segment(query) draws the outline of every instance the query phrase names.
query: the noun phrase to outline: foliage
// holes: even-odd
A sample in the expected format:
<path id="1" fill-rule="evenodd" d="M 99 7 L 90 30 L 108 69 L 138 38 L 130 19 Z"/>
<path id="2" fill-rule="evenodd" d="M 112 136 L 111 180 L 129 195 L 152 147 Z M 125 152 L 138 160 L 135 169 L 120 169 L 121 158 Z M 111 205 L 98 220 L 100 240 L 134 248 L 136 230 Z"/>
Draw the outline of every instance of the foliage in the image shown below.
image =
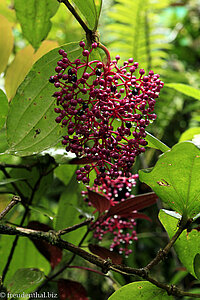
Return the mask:
<path id="1" fill-rule="evenodd" d="M 200 261 L 199 236 L 200 194 L 199 182 L 200 156 L 200 123 L 199 47 L 198 0 L 183 1 L 125 0 L 71 0 L 41 0 L 21 1 L 1 0 L 0 7 L 0 190 L 0 297 L 4 299 L 28 299 L 39 293 L 38 299 L 52 298 L 76 300 L 133 299 L 188 299 L 199 298 Z M 84 185 L 84 176 L 91 179 L 90 186 Z M 118 55 L 124 60 L 124 65 Z"/>

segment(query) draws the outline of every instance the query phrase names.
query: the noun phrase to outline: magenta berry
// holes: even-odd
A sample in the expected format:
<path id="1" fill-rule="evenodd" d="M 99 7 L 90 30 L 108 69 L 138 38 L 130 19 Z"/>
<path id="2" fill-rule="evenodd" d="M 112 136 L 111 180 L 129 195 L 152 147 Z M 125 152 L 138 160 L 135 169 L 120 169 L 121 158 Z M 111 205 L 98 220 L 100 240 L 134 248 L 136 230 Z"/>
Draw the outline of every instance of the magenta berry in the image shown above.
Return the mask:
<path id="1" fill-rule="evenodd" d="M 125 63 L 118 66 L 119 57 L 121 56 L 117 55 L 115 60 L 106 64 L 100 61 L 90 60 L 90 54 L 98 45 L 94 42 L 90 51 L 85 48 L 85 44 L 82 40 L 79 44 L 82 49 L 82 57 L 71 61 L 64 50 L 60 49 L 59 53 L 61 57 L 55 69 L 56 75 L 50 77 L 49 81 L 58 89 L 53 95 L 56 99 L 56 105 L 55 112 L 59 114 L 56 118 L 56 122 L 67 128 L 66 131 L 71 137 L 63 140 L 67 151 L 70 151 L 78 157 L 85 157 L 88 161 L 88 167 L 81 170 L 81 176 L 77 177 L 78 180 L 82 180 L 86 185 L 89 181 L 89 176 L 91 171 L 95 168 L 104 168 L 104 171 L 99 173 L 95 181 L 96 185 L 101 185 L 104 179 L 107 175 L 114 180 L 121 174 L 128 177 L 136 156 L 145 151 L 146 141 L 144 140 L 145 136 L 145 130 L 149 122 L 156 119 L 154 112 L 155 103 L 164 84 L 159 78 L 159 75 L 150 70 L 146 76 L 144 70 L 140 68 L 138 77 L 135 76 L 135 71 L 138 67 L 138 63 L 134 62 L 133 58 L 129 58 Z M 116 122 L 117 126 L 113 127 L 114 121 Z"/>
<path id="2" fill-rule="evenodd" d="M 80 47 L 84 48 L 85 46 L 85 42 L 81 41 L 80 40 L 79 46 L 80 44 Z"/>

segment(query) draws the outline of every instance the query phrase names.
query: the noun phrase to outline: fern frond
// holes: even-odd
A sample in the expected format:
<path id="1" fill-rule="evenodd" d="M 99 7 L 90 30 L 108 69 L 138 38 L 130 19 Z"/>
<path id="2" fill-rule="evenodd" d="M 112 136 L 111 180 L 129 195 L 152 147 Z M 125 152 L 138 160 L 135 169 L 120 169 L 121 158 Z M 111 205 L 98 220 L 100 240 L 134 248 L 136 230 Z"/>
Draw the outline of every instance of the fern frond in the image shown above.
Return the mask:
<path id="1" fill-rule="evenodd" d="M 162 66 L 168 55 L 166 51 L 170 48 L 166 32 L 163 33 L 163 31 L 159 22 L 159 14 L 164 8 L 168 7 L 170 0 L 164 0 L 160 1 L 156 0 L 117 0 L 118 3 L 114 5 L 108 15 L 112 23 L 107 26 L 107 30 L 106 32 L 110 50 L 113 58 L 119 53 L 122 59 L 126 61 L 129 57 L 133 57 L 135 61 L 139 62 L 141 68 L 148 70 L 153 69 L 157 72 Z"/>

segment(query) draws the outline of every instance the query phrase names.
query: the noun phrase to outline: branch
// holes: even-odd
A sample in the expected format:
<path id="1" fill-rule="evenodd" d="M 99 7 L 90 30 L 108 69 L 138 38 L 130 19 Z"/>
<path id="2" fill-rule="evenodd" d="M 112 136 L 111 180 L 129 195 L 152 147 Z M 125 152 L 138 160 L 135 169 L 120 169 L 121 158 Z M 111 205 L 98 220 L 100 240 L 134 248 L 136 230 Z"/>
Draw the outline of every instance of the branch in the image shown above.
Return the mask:
<path id="1" fill-rule="evenodd" d="M 89 218 L 87 219 L 81 223 L 77 224 L 62 230 L 60 230 L 56 233 L 59 237 L 60 236 L 75 230 L 79 228 L 89 224 L 94 218 Z"/>
<path id="2" fill-rule="evenodd" d="M 103 273 L 107 273 L 110 270 L 120 273 L 130 275 L 137 275 L 147 280 L 158 287 L 165 290 L 169 295 L 173 295 L 178 297 L 183 296 L 188 296 L 196 298 L 200 298 L 200 294 L 195 294 L 183 291 L 173 285 L 169 285 L 161 283 L 149 276 L 147 271 L 144 269 L 139 269 L 128 267 L 124 265 L 113 264 L 110 260 L 105 260 L 90 253 L 72 244 L 61 239 L 56 233 L 51 231 L 47 232 L 39 231 L 18 227 L 14 228 L 14 227 L 4 225 L 0 225 L 0 233 L 4 234 L 21 236 L 25 236 L 30 238 L 35 239 L 43 240 L 62 249 L 65 249 L 83 258 L 93 264 L 101 268 Z"/>
<path id="3" fill-rule="evenodd" d="M 22 193 L 14 182 L 11 182 L 11 184 L 17 193 L 21 198 L 22 203 L 25 203 L 26 199 L 26 197 L 24 197 L 23 193 Z M 0 170 L 2 171 L 6 178 L 11 178 L 11 177 L 7 171 L 6 171 L 4 166 L 0 165 Z"/>
<path id="4" fill-rule="evenodd" d="M 18 196 L 13 196 L 11 201 L 8 205 L 0 214 L 0 221 L 12 208 L 13 207 L 18 203 L 21 202 L 21 198 Z"/>
<path id="5" fill-rule="evenodd" d="M 89 37 L 90 42 L 93 34 L 93 33 L 87 26 L 83 20 L 81 18 L 74 8 L 69 2 L 68 0 L 58 0 L 58 2 L 63 3 L 69 10 L 79 23 L 84 30 L 86 34 L 87 37 Z"/>
<path id="6" fill-rule="evenodd" d="M 164 249 L 161 249 L 153 260 L 144 268 L 147 272 L 149 271 L 162 260 L 166 257 L 172 247 L 183 231 L 184 230 L 189 226 L 192 221 L 192 219 L 189 219 L 186 223 L 182 218 L 180 221 L 179 227 L 178 229 L 167 245 L 166 245 Z"/>
<path id="7" fill-rule="evenodd" d="M 43 177 L 44 176 L 46 176 L 51 172 L 57 167 L 57 163 L 54 167 L 45 173 L 40 175 L 33 188 L 32 191 L 31 195 L 29 199 L 26 203 L 26 199 L 14 183 L 13 182 L 13 187 L 17 190 L 15 191 L 19 191 L 19 195 L 22 195 L 22 201 L 24 198 L 24 201 L 26 204 L 25 207 L 25 211 L 23 215 L 22 219 L 19 226 L 23 226 L 25 220 L 29 212 L 29 204 L 30 206 L 34 198 L 34 196 L 38 188 Z M 9 268 L 10 264 L 12 260 L 15 249 L 16 248 L 19 236 L 16 236 L 14 240 L 8 257 L 7 262 L 4 268 L 2 276 L 2 280 L 3 282 L 5 278 Z M 9 175 L 3 167 L 2 166 L 4 174 L 9 178 Z"/>

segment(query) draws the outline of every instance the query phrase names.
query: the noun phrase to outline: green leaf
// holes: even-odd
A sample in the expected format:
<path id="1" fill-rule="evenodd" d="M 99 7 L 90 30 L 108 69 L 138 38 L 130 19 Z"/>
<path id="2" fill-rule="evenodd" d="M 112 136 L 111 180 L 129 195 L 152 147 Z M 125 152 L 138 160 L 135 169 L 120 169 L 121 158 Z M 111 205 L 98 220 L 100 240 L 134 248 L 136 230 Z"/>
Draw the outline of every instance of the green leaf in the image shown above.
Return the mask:
<path id="1" fill-rule="evenodd" d="M 200 279 L 200 254 L 198 253 L 197 253 L 194 259 L 193 265 L 194 269 L 194 271 L 196 275 L 197 278 Z"/>
<path id="2" fill-rule="evenodd" d="M 0 112 L 1 110 L 0 119 L 0 129 L 4 126 L 5 122 L 8 112 L 8 101 L 6 96 L 4 92 L 0 89 Z"/>
<path id="3" fill-rule="evenodd" d="M 56 217 L 56 221 L 55 230 L 65 229 L 66 228 L 72 226 L 81 222 L 79 217 L 80 213 L 80 202 L 83 202 L 81 195 L 78 190 L 78 184 L 76 180 L 76 176 L 74 175 L 70 182 L 61 196 L 59 202 L 58 212 Z M 63 239 L 65 239 L 69 242 L 76 244 L 80 241 L 86 230 L 86 229 L 87 228 L 83 227 L 73 232 L 69 233 L 63 236 Z"/>
<path id="4" fill-rule="evenodd" d="M 8 272 L 6 278 L 6 283 L 10 280 L 17 270 L 21 268 L 21 267 L 28 268 L 34 268 L 32 267 L 39 269 L 45 273 L 47 275 L 50 270 L 50 266 L 49 262 L 45 259 L 43 255 L 41 255 L 35 247 L 34 245 L 28 238 L 20 237 L 17 244 Z M 0 251 L 0 268 L 1 274 L 6 264 L 15 236 L 8 236 L 4 235 L 6 236 L 1 236 Z"/>
<path id="5" fill-rule="evenodd" d="M 54 16 L 59 6 L 58 1 L 50 0 L 31 0 L 27 1 L 21 0 L 15 0 L 15 5 L 16 15 L 21 25 L 23 34 L 24 36 L 35 49 L 37 49 L 42 41 L 46 38 L 51 28 L 51 23 L 50 19 Z"/>
<path id="6" fill-rule="evenodd" d="M 152 170 L 143 170 L 139 171 L 139 179 L 149 185 L 160 198 L 163 202 L 167 203 L 169 207 L 187 218 L 193 218 L 200 210 L 200 187 L 199 183 L 200 179 L 200 151 L 192 142 L 183 142 L 175 145 L 173 148 L 162 155 Z"/>
<path id="7" fill-rule="evenodd" d="M 83 15 L 85 18 L 88 24 L 89 29 L 93 30 L 96 29 L 96 25 L 98 21 L 97 17 L 97 13 L 95 4 L 94 0 L 83 0 L 85 1 L 79 0 L 73 0 L 73 2 L 77 7 Z"/>
<path id="8" fill-rule="evenodd" d="M 45 277 L 43 272 L 38 269 L 34 268 L 20 268 L 22 269 L 18 269 L 13 276 L 8 285 L 8 290 L 12 293 L 19 293 L 24 291 L 32 286 L 34 286 L 40 283 L 44 278 Z"/>
<path id="9" fill-rule="evenodd" d="M 102 0 L 94 0 L 96 8 L 97 14 L 97 18 L 101 17 L 100 16 L 102 5 Z M 96 27 L 97 29 L 97 24 Z"/>
<path id="10" fill-rule="evenodd" d="M 182 133 L 181 138 L 180 136 L 179 142 L 191 140 L 196 136 L 194 135 L 200 135 L 200 127 L 193 127 L 195 128 L 191 128 Z"/>
<path id="11" fill-rule="evenodd" d="M 130 57 L 133 57 L 135 61 L 139 62 L 140 68 L 144 68 L 146 71 L 155 68 L 156 72 L 161 72 L 161 66 L 165 65 L 165 60 L 161 58 L 167 55 L 165 50 L 169 48 L 168 37 L 162 33 L 162 25 L 158 17 L 162 10 L 169 6 L 169 0 L 158 1 L 150 0 L 144 0 L 141 6 L 141 0 L 119 0 L 114 2 L 111 8 L 108 8 L 108 17 L 112 19 L 112 22 L 106 26 L 106 39 L 111 42 L 108 45 L 113 58 L 119 53 L 122 60 L 126 60 Z M 159 35 L 157 28 L 159 28 Z"/>
<path id="12" fill-rule="evenodd" d="M 0 15 L 0 54 L 1 52 L 0 59 L 0 74 L 4 71 L 7 65 L 10 54 L 11 54 L 14 42 L 14 38 L 12 34 L 12 25 L 4 16 Z"/>
<path id="13" fill-rule="evenodd" d="M 167 214 L 179 220 L 180 220 L 182 216 L 178 213 L 177 212 L 164 209 L 161 210 L 163 211 Z"/>
<path id="14" fill-rule="evenodd" d="M 56 177 L 57 177 L 66 185 L 68 185 L 73 176 L 75 171 L 77 168 L 77 166 L 75 165 L 61 165 L 57 168 L 56 168 L 54 172 Z"/>
<path id="15" fill-rule="evenodd" d="M 54 158 L 55 162 L 59 164 L 69 164 L 70 160 L 71 160 L 76 156 L 73 153 L 69 152 L 66 151 L 65 148 L 59 146 L 57 147 L 53 147 L 48 149 L 41 152 L 40 155 L 45 155 L 47 154 Z"/>
<path id="16" fill-rule="evenodd" d="M 158 149 L 162 151 L 162 152 L 166 152 L 166 151 L 170 150 L 170 148 L 158 139 L 146 131 L 147 136 L 146 137 L 145 139 L 148 143 L 147 147 Z"/>
<path id="17" fill-rule="evenodd" d="M 170 84 L 165 84 L 165 86 L 176 90 L 177 91 L 183 93 L 183 94 L 196 99 L 199 100 L 200 100 L 200 90 L 197 89 L 193 87 L 189 86 L 185 84 L 175 83 L 168 83 Z"/>
<path id="18" fill-rule="evenodd" d="M 57 53 L 60 48 L 56 48 L 45 55 L 36 62 L 24 81 L 20 86 L 15 96 L 12 100 L 7 120 L 7 138 L 10 148 L 10 152 L 23 156 L 35 154 L 44 150 L 50 147 L 58 142 L 62 135 L 62 131 L 58 124 L 55 121 L 55 115 L 54 108 L 55 98 L 51 97 L 55 91 L 55 87 L 47 81 L 51 75 L 55 73 L 55 67 L 61 56 Z M 80 47 L 76 48 L 77 44 L 75 43 L 70 43 L 61 47 L 67 51 L 70 60 L 73 60 L 79 56 L 81 51 Z"/>
<path id="19" fill-rule="evenodd" d="M 6 129 L 4 128 L 3 127 L 0 131 L 0 155 L 4 154 L 7 149 L 9 148 L 6 137 Z"/>
<path id="20" fill-rule="evenodd" d="M 58 46 L 57 42 L 51 41 L 44 41 L 39 48 L 35 53 L 33 47 L 29 45 L 22 49 L 17 52 L 14 59 L 8 67 L 6 71 L 5 80 L 5 87 L 7 96 L 9 100 L 9 101 L 13 98 L 15 94 L 17 89 L 24 79 L 30 70 L 34 62 L 36 61 L 42 56 L 51 50 L 57 47 L 59 47 Z"/>
<path id="21" fill-rule="evenodd" d="M 49 209 L 43 206 L 39 205 L 35 206 L 29 205 L 29 207 L 30 209 L 39 213 L 47 217 L 51 220 L 53 220 L 55 216 L 55 214 Z"/>
<path id="22" fill-rule="evenodd" d="M 196 255 L 200 253 L 200 232 L 199 232 L 195 229 L 190 232 L 187 232 L 187 230 L 184 230 L 174 245 L 175 250 L 181 262 L 192 275 L 197 278 L 197 274 L 195 273 L 194 266 L 195 262 L 194 262 Z M 179 220 L 176 219 L 168 215 L 162 210 L 161 210 L 159 214 L 159 218 L 161 222 L 168 234 L 171 239 L 173 235 L 174 235 L 178 228 L 178 226 Z M 196 263 L 199 262 L 199 258 L 196 258 Z M 197 266 L 196 264 L 195 268 L 199 267 L 199 265 Z"/>
<path id="23" fill-rule="evenodd" d="M 0 182 L 0 186 L 6 185 L 11 183 L 19 181 L 23 181 L 27 179 L 25 178 L 9 178 L 5 179 L 2 179 Z"/>
<path id="24" fill-rule="evenodd" d="M 121 299 L 131 300 L 135 299 L 142 300 L 168 300 L 173 299 L 173 297 L 168 295 L 166 291 L 159 288 L 147 281 L 140 281 L 138 282 L 134 282 L 126 285 L 121 288 L 112 294 L 108 299 L 109 300 L 123 300 Z"/>

